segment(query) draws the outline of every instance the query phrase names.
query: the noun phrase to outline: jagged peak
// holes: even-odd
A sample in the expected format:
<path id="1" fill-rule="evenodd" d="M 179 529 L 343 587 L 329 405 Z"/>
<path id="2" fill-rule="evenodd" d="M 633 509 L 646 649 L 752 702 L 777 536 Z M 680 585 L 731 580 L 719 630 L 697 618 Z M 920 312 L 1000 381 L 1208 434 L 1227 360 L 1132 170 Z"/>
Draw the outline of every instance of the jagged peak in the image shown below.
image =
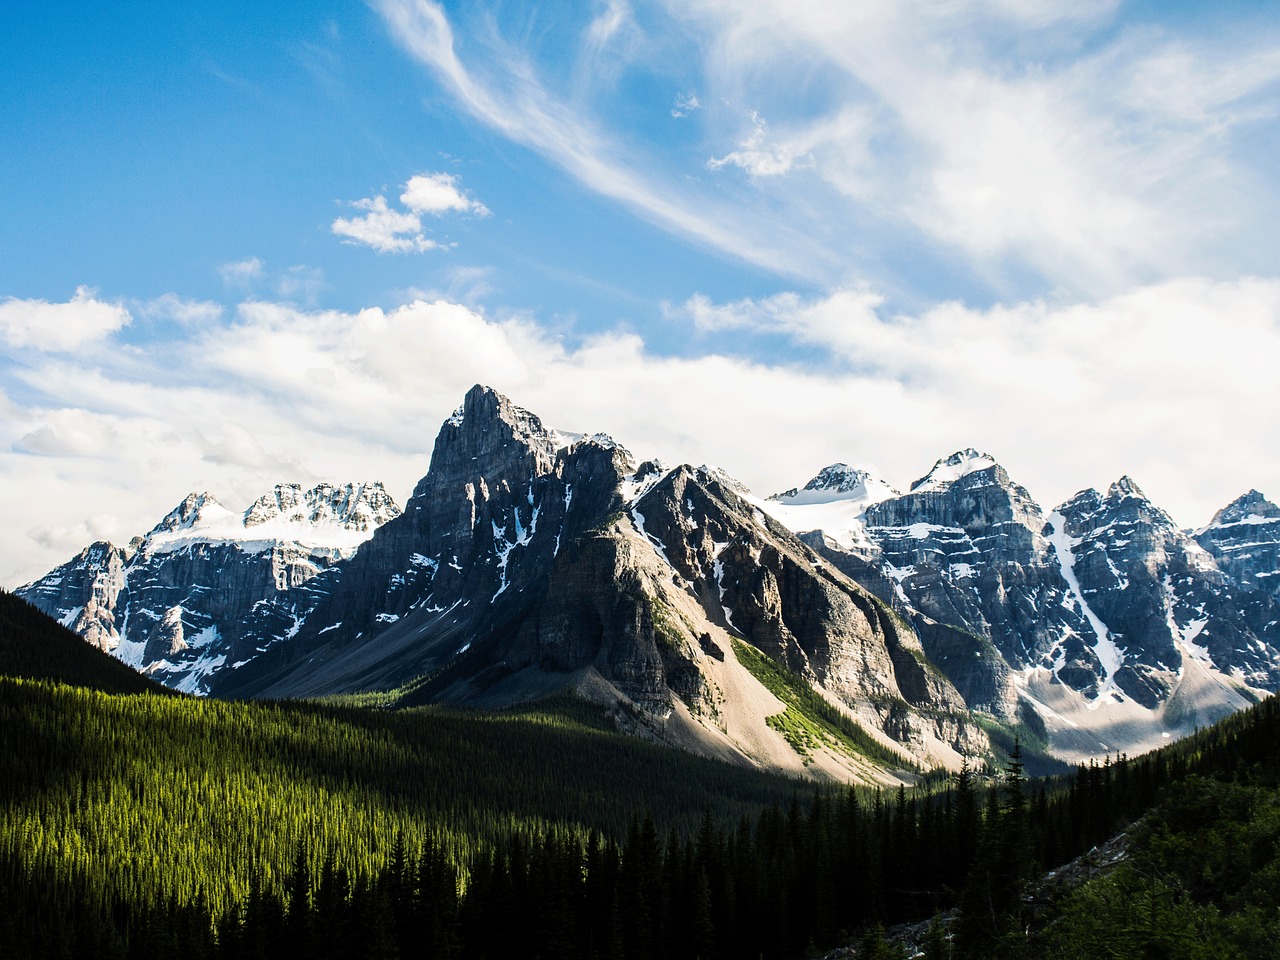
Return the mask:
<path id="1" fill-rule="evenodd" d="M 494 421 L 500 421 L 511 427 L 517 436 L 528 437 L 534 436 L 550 439 L 551 434 L 544 427 L 538 416 L 512 402 L 509 398 L 488 386 L 476 384 L 466 394 L 462 405 L 444 422 L 448 426 L 461 427 L 466 421 L 477 421 L 483 430 L 485 424 Z"/>
<path id="2" fill-rule="evenodd" d="M 276 521 L 308 525 L 330 524 L 353 530 L 367 530 L 399 515 L 401 510 L 379 480 L 355 483 L 335 484 L 324 482 L 304 491 L 300 483 L 279 483 L 269 492 L 258 498 L 243 514 L 243 524 L 248 529 Z"/>
<path id="3" fill-rule="evenodd" d="M 1263 520 L 1280 519 L 1280 507 L 1266 499 L 1264 495 L 1256 489 L 1252 489 L 1215 513 L 1210 523 L 1204 530 L 1245 522 L 1256 522 Z"/>
<path id="4" fill-rule="evenodd" d="M 722 468 L 714 465 L 702 464 L 696 468 L 695 472 L 699 480 L 705 482 L 713 480 L 731 489 L 740 494 L 746 494 L 750 492 L 747 486 L 735 478 Z"/>
<path id="5" fill-rule="evenodd" d="M 230 514 L 217 498 L 207 491 L 201 492 L 192 491 L 152 529 L 152 534 L 191 528 L 213 515 L 223 513 Z"/>
<path id="6" fill-rule="evenodd" d="M 960 479 L 971 474 L 999 466 L 998 462 L 990 455 L 975 448 L 969 447 L 938 460 L 928 474 L 912 484 L 909 491 L 945 490 Z"/>
<path id="7" fill-rule="evenodd" d="M 825 467 L 801 489 L 794 488 L 771 496 L 769 500 L 792 505 L 803 505 L 833 502 L 837 500 L 855 500 L 867 503 L 878 502 L 893 497 L 900 496 L 900 492 L 865 469 L 841 463 L 835 463 Z"/>
<path id="8" fill-rule="evenodd" d="M 1108 490 L 1107 499 L 1118 500 L 1131 497 L 1143 500 L 1150 500 L 1133 479 L 1127 473 L 1113 483 Z"/>
<path id="9" fill-rule="evenodd" d="M 381 482 L 335 484 L 324 482 L 305 490 L 300 483 L 279 483 L 256 500 L 242 514 L 230 510 L 208 492 L 190 494 L 131 549 L 145 549 L 148 553 L 167 552 L 192 543 L 239 543 L 243 549 L 265 549 L 273 543 L 295 542 L 347 552 L 355 549 L 376 527 L 400 514 L 400 509 Z"/>

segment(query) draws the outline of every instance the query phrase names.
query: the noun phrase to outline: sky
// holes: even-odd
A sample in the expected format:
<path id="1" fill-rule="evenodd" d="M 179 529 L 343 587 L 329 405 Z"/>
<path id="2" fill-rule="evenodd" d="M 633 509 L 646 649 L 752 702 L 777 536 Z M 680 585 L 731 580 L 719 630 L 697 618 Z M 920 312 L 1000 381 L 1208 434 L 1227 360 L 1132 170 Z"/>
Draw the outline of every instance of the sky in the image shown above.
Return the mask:
<path id="1" fill-rule="evenodd" d="M 970 445 L 994 455 L 1046 508 L 1127 473 L 1182 526 L 1197 527 L 1250 487 L 1280 498 L 1280 265 L 1275 224 L 1280 221 L 1280 8 L 1272 2 L 1117 0 L 682 0 L 443 4 L 425 0 L 93 4 L 55 0 L 0 5 L 0 498 L 0 585 L 25 584 L 99 538 L 125 544 L 196 489 L 240 509 L 278 482 L 382 480 L 401 504 L 427 469 L 436 431 L 473 383 L 487 383 L 561 430 L 610 433 L 640 457 L 717 464 L 763 495 L 803 483 L 832 461 L 861 465 L 904 490 L 939 458 Z"/>

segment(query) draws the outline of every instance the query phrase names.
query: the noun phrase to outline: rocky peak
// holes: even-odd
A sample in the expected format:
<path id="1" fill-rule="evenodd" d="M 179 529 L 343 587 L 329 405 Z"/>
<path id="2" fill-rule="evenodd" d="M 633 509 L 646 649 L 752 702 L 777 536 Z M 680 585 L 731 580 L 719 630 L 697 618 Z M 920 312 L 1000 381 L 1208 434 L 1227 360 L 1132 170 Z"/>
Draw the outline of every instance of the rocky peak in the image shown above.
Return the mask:
<path id="1" fill-rule="evenodd" d="M 153 528 L 152 533 L 170 532 L 182 529 L 191 529 L 214 513 L 226 513 L 226 509 L 212 494 L 207 492 L 190 492 L 179 505 L 172 510 Z"/>
<path id="2" fill-rule="evenodd" d="M 956 482 L 969 475 L 999 467 L 997 461 L 989 455 L 970 447 L 938 460 L 928 474 L 911 484 L 910 492 L 924 492 L 945 490 Z"/>
<path id="3" fill-rule="evenodd" d="M 428 473 L 413 492 L 414 501 L 426 496 L 434 498 L 432 491 L 455 487 L 477 477 L 497 477 L 522 475 L 524 480 L 549 473 L 558 448 L 558 436 L 543 426 L 541 419 L 490 388 L 477 384 L 468 391 L 460 408 L 442 424 L 436 439 Z"/>
<path id="4" fill-rule="evenodd" d="M 1214 516 L 1207 529 L 1239 523 L 1266 520 L 1280 519 L 1280 508 L 1266 499 L 1264 495 L 1256 490 L 1251 490 L 1217 512 Z"/>
<path id="5" fill-rule="evenodd" d="M 1216 513 L 1211 523 L 1196 534 L 1195 541 L 1213 556 L 1221 569 L 1247 587 L 1260 589 L 1268 593 L 1275 602 L 1280 603 L 1280 509 L 1254 489 Z"/>
<path id="6" fill-rule="evenodd" d="M 842 462 L 826 466 L 801 489 L 793 488 L 767 498 L 772 501 L 795 504 L 809 504 L 824 503 L 847 499 L 865 502 L 873 502 L 900 495 L 898 491 L 863 469 L 849 466 Z"/>
<path id="7" fill-rule="evenodd" d="M 1148 500 L 1145 494 L 1131 477 L 1124 475 L 1111 485 L 1107 495 L 1109 500 L 1120 500 L 1130 497 L 1142 500 Z"/>
<path id="8" fill-rule="evenodd" d="M 370 531 L 401 512 L 380 481 L 369 483 L 337 485 L 322 483 L 306 491 L 297 483 L 279 484 L 252 504 L 244 514 L 244 527 L 252 528 L 277 520 L 297 524 L 337 526 L 347 530 Z"/>

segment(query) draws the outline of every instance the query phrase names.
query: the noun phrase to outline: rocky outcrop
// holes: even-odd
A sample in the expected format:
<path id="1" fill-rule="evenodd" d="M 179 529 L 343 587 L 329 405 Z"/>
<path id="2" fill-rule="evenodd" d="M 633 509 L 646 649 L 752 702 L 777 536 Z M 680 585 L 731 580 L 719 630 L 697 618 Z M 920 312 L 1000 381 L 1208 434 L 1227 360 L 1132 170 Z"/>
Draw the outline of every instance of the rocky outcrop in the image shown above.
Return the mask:
<path id="1" fill-rule="evenodd" d="M 1083 491 L 1057 509 L 1065 534 L 1071 538 L 1072 564 L 1082 592 L 1114 647 L 1114 678 L 1120 691 L 1150 709 L 1167 700 L 1177 683 L 1186 658 L 1199 660 L 1258 689 L 1275 690 L 1280 682 L 1280 660 L 1274 603 L 1263 592 L 1241 585 L 1221 570 L 1211 554 L 1179 529 L 1165 512 L 1153 505 L 1133 480 L 1123 476 L 1103 495 L 1095 490 Z"/>

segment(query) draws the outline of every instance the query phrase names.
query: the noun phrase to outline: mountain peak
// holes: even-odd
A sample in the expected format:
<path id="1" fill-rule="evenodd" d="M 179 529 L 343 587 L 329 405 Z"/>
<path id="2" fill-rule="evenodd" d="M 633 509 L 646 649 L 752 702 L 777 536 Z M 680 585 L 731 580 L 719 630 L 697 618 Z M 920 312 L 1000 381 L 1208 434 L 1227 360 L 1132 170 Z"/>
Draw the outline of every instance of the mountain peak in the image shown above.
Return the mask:
<path id="1" fill-rule="evenodd" d="M 945 490 L 957 481 L 968 475 L 998 466 L 997 461 L 990 455 L 971 447 L 969 447 L 938 460 L 926 476 L 914 482 L 909 489 L 913 492 L 940 491 Z"/>
<path id="2" fill-rule="evenodd" d="M 771 496 L 769 500 L 796 505 L 826 503 L 838 500 L 854 500 L 864 503 L 875 502 L 900 495 L 898 491 L 866 470 L 841 463 L 835 463 L 825 467 L 801 489 L 794 488 Z"/>
<path id="3" fill-rule="evenodd" d="M 380 482 L 335 484 L 321 483 L 305 492 L 298 483 L 277 484 L 272 491 L 258 498 L 245 512 L 243 522 L 246 528 L 260 527 L 274 522 L 312 526 L 335 526 L 347 530 L 368 531 L 399 515 L 400 510 Z"/>
<path id="4" fill-rule="evenodd" d="M 231 513 L 208 491 L 200 492 L 192 491 L 154 527 L 150 533 L 154 534 L 192 528 L 213 517 Z"/>
<path id="5" fill-rule="evenodd" d="M 466 394 L 462 405 L 445 423 L 454 426 L 462 426 L 465 422 L 477 423 L 482 430 L 495 421 L 504 423 L 511 427 L 516 435 L 523 437 L 548 435 L 539 417 L 515 404 L 506 396 L 487 386 L 476 384 Z"/>
<path id="6" fill-rule="evenodd" d="M 1253 518 L 1264 519 L 1280 519 L 1280 508 L 1266 499 L 1264 495 L 1253 488 L 1247 493 L 1241 496 L 1217 512 L 1206 529 L 1247 521 Z"/>
<path id="7" fill-rule="evenodd" d="M 1111 485 L 1108 491 L 1108 499 L 1123 499 L 1130 497 L 1145 500 L 1149 499 L 1132 478 L 1128 475 L 1124 475 Z"/>

